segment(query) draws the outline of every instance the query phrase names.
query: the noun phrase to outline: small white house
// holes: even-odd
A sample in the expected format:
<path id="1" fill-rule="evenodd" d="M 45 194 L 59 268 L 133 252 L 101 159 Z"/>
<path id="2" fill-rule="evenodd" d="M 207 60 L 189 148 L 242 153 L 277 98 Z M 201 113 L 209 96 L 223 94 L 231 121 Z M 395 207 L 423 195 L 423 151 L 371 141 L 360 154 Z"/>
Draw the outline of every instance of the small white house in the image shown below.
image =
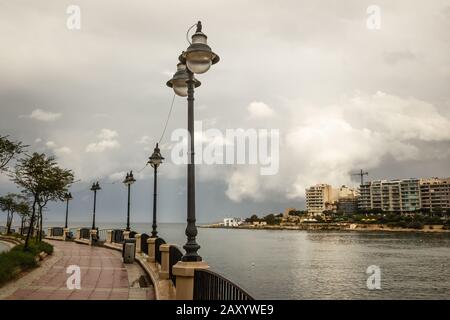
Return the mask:
<path id="1" fill-rule="evenodd" d="M 239 226 L 242 222 L 243 221 L 239 218 L 224 218 L 223 226 L 224 225 L 226 227 L 235 227 Z"/>

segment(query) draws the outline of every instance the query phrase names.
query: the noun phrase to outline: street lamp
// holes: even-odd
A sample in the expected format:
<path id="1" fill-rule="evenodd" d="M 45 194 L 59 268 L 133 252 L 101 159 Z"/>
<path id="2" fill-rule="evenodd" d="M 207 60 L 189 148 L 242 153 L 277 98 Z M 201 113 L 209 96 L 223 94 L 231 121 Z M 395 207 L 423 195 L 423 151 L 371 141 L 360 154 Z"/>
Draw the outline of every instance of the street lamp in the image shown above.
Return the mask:
<path id="1" fill-rule="evenodd" d="M 99 183 L 98 181 L 94 183 L 93 184 L 90 190 L 93 191 L 94 191 L 94 202 L 93 213 L 93 217 L 92 230 L 96 229 L 95 228 L 95 222 L 96 204 L 96 194 L 98 190 L 101 190 L 101 186 L 100 188 Z"/>
<path id="2" fill-rule="evenodd" d="M 127 173 L 126 176 L 125 180 L 123 182 L 128 188 L 128 195 L 127 214 L 127 220 L 126 231 L 130 231 L 130 192 L 131 186 L 136 180 L 134 179 L 132 171 L 129 172 L 131 173 Z"/>
<path id="3" fill-rule="evenodd" d="M 66 230 L 68 227 L 68 215 L 69 201 L 73 199 L 71 193 L 69 192 L 67 193 L 65 193 L 64 198 L 66 201 L 66 210 L 65 225 Z"/>
<path id="4" fill-rule="evenodd" d="M 152 238 L 157 238 L 157 226 L 156 221 L 157 199 L 157 169 L 164 159 L 161 154 L 157 143 L 153 153 L 150 157 L 148 162 L 154 169 L 154 184 L 153 205 L 153 211 L 152 232 Z"/>
<path id="5" fill-rule="evenodd" d="M 192 42 L 188 48 L 180 55 L 177 70 L 172 79 L 167 82 L 167 86 L 171 87 L 178 96 L 187 96 L 188 106 L 188 127 L 189 137 L 188 152 L 190 156 L 187 168 L 187 174 L 188 178 L 187 185 L 187 225 L 186 230 L 187 242 L 183 247 L 186 251 L 185 255 L 182 257 L 182 261 L 201 261 L 202 259 L 197 252 L 200 247 L 196 242 L 197 228 L 195 224 L 196 220 L 195 213 L 195 173 L 194 150 L 194 88 L 200 86 L 200 82 L 194 78 L 194 74 L 202 74 L 209 70 L 211 66 L 219 61 L 219 56 L 213 52 L 207 44 L 207 37 L 202 31 L 202 25 L 199 20 L 195 33 L 192 37 Z"/>

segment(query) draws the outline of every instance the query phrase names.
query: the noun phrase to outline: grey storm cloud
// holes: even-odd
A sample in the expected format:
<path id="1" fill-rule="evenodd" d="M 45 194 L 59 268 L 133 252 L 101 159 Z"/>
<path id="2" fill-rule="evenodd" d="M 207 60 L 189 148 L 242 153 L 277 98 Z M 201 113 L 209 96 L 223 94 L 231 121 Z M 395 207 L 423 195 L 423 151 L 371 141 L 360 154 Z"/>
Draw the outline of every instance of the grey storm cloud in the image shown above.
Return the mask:
<path id="1" fill-rule="evenodd" d="M 285 207 L 303 207 L 304 188 L 311 183 L 356 184 L 347 173 L 362 168 L 369 170 L 371 178 L 396 178 L 418 176 L 448 176 L 450 155 L 450 36 L 449 1 L 378 1 L 381 11 L 381 30 L 367 30 L 367 7 L 374 3 L 365 0 L 329 1 L 259 1 L 127 1 L 126 5 L 119 0 L 75 1 L 81 11 L 81 30 L 71 30 L 66 27 L 68 6 L 75 4 L 70 1 L 0 1 L 0 134 L 7 134 L 30 145 L 31 150 L 55 154 L 62 165 L 73 169 L 81 181 L 73 186 L 75 197 L 74 210 L 81 221 L 90 210 L 89 183 L 99 178 L 105 185 L 99 200 L 106 219 L 119 220 L 125 209 L 124 189 L 120 182 L 121 175 L 133 168 L 141 181 L 134 186 L 134 216 L 136 220 L 149 221 L 151 204 L 151 169 L 143 169 L 163 129 L 174 93 L 165 84 L 176 67 L 178 55 L 187 47 L 186 30 L 201 19 L 210 45 L 222 60 L 207 73 L 198 76 L 203 85 L 196 90 L 196 119 L 221 131 L 231 128 L 272 128 L 280 130 L 280 170 L 276 176 L 260 176 L 254 167 L 242 165 L 198 166 L 198 211 L 200 221 L 214 221 L 230 215 L 245 216 L 254 213 L 280 212 Z M 171 133 L 177 128 L 186 128 L 186 100 L 177 97 L 161 147 L 167 161 L 161 168 L 160 208 L 162 221 L 182 221 L 185 213 L 185 168 L 170 163 Z M 10 191 L 14 187 L 3 175 L 0 179 L 0 193 Z M 49 208 L 55 218 L 62 209 L 57 205 Z"/>

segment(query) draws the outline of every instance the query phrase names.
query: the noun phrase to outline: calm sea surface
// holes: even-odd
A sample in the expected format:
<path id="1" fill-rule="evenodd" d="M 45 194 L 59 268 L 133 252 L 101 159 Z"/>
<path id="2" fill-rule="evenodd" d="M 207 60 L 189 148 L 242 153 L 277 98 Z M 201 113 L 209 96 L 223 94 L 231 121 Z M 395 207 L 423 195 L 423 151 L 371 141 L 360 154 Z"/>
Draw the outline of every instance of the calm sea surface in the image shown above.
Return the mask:
<path id="1" fill-rule="evenodd" d="M 450 299 L 450 234 L 356 232 L 313 232 L 280 230 L 276 231 L 260 230 L 214 229 L 199 228 L 198 242 L 201 246 L 199 253 L 213 270 L 226 276 L 260 299 L 446 299 Z M 169 243 L 174 243 L 181 246 L 185 243 L 184 224 L 160 224 L 158 227 L 159 235 Z M 369 275 L 365 272 L 370 265 L 375 265 L 381 268 L 381 290 L 368 290 L 366 282 Z M 150 234 L 151 224 L 137 224 L 134 229 L 139 232 Z M 103 224 L 99 229 L 124 227 L 120 225 Z"/>

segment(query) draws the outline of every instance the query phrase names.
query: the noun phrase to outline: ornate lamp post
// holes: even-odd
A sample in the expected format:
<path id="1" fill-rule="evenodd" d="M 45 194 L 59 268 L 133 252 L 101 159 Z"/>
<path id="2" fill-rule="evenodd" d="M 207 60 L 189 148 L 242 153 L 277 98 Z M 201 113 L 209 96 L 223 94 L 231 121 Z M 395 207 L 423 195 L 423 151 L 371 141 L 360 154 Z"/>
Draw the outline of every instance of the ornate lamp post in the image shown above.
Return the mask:
<path id="1" fill-rule="evenodd" d="M 131 173 L 127 173 L 126 176 L 125 180 L 122 182 L 127 186 L 128 190 L 128 194 L 127 213 L 127 220 L 126 231 L 130 231 L 130 192 L 131 186 L 136 180 L 134 179 L 132 171 L 129 172 Z"/>
<path id="2" fill-rule="evenodd" d="M 68 215 L 69 201 L 73 199 L 71 193 L 69 192 L 67 193 L 65 193 L 64 198 L 66 201 L 66 208 L 65 225 L 66 230 L 68 227 Z"/>
<path id="3" fill-rule="evenodd" d="M 185 255 L 182 257 L 182 261 L 190 262 L 201 261 L 202 259 L 197 252 L 200 247 L 196 242 L 197 228 L 195 224 L 196 220 L 195 213 L 195 174 L 194 151 L 194 88 L 200 86 L 200 82 L 194 78 L 194 74 L 202 74 L 209 70 L 211 66 L 219 61 L 219 56 L 213 52 L 207 43 L 207 37 L 202 31 L 202 25 L 199 20 L 195 33 L 192 37 L 192 42 L 188 48 L 180 55 L 177 70 L 172 79 L 167 82 L 167 86 L 171 87 L 177 95 L 184 97 L 187 96 L 188 106 L 188 126 L 189 138 L 188 149 L 189 157 L 187 169 L 187 226 L 186 230 L 187 242 L 183 247 L 186 251 Z"/>
<path id="4" fill-rule="evenodd" d="M 150 157 L 148 162 L 154 169 L 154 184 L 153 205 L 153 211 L 152 232 L 152 238 L 157 238 L 157 225 L 156 221 L 157 201 L 157 170 L 160 164 L 163 162 L 164 158 L 161 154 L 157 143 L 153 153 Z"/>
<path id="5" fill-rule="evenodd" d="M 96 229 L 95 228 L 95 222 L 96 204 L 96 194 L 98 190 L 101 190 L 101 186 L 100 188 L 99 183 L 98 181 L 94 183 L 93 184 L 90 190 L 93 191 L 94 191 L 94 200 L 93 213 L 93 217 L 92 230 Z"/>

